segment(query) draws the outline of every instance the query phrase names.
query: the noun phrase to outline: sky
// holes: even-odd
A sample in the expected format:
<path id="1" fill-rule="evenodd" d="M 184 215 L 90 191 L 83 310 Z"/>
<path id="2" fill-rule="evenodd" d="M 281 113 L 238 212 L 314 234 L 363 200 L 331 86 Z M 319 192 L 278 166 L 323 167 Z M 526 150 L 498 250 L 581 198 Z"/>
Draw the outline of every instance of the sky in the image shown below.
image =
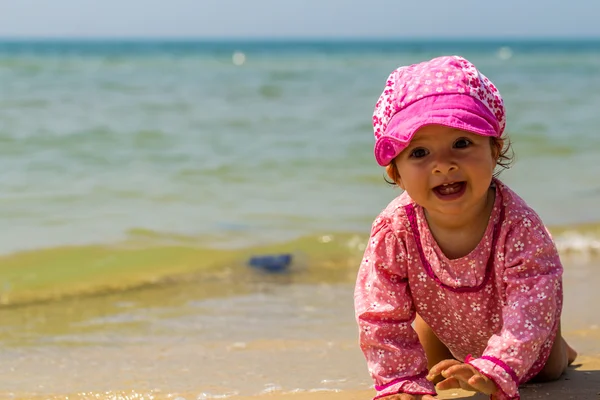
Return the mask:
<path id="1" fill-rule="evenodd" d="M 0 37 L 11 38 L 274 38 L 381 38 L 476 37 L 600 37 L 600 0 L 319 0 L 0 0 Z"/>

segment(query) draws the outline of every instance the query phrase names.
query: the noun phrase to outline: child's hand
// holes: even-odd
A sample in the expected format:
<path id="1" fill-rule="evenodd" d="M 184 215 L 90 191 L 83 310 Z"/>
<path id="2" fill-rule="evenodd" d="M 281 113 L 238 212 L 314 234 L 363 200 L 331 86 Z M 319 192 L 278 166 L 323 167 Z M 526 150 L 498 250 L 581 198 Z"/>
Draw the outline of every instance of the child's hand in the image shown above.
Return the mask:
<path id="1" fill-rule="evenodd" d="M 494 382 L 482 374 L 471 365 L 454 360 L 443 360 L 430 369 L 427 379 L 432 382 L 438 375 L 447 378 L 437 384 L 436 388 L 440 390 L 445 390 L 458 388 L 470 391 L 479 392 L 490 395 L 496 392 L 497 388 Z"/>
<path id="2" fill-rule="evenodd" d="M 378 399 L 380 400 L 436 400 L 436 398 L 430 395 L 417 395 L 402 393 L 404 394 L 396 394 L 389 396 Z"/>

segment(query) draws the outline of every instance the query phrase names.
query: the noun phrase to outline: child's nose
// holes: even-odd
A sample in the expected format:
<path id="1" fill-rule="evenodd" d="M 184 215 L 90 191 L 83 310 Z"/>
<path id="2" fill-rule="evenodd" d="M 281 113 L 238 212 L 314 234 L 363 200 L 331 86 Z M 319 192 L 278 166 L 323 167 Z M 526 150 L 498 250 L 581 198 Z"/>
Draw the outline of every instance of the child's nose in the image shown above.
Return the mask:
<path id="1" fill-rule="evenodd" d="M 458 167 L 451 159 L 437 159 L 433 169 L 433 173 L 436 174 L 447 174 L 451 172 L 455 171 L 459 168 Z"/>

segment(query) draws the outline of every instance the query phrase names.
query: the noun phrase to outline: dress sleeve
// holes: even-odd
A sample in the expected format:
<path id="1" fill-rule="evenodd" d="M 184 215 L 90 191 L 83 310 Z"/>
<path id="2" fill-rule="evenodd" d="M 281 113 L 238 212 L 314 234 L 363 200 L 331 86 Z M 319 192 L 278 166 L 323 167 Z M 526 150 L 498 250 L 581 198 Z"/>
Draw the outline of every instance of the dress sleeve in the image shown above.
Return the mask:
<path id="1" fill-rule="evenodd" d="M 358 274 L 354 296 L 356 317 L 359 328 L 359 342 L 366 359 L 369 371 L 374 380 L 377 393 L 375 399 L 398 393 L 421 394 L 436 394 L 433 384 L 426 380 L 427 370 L 427 361 L 425 353 L 411 324 L 415 318 L 415 311 L 408 284 L 406 263 L 407 259 L 404 245 L 400 243 L 393 231 L 384 220 L 379 219 L 374 222 L 369 243 L 365 252 Z"/>
<path id="2" fill-rule="evenodd" d="M 557 250 L 549 234 L 539 219 L 532 216 L 516 223 L 507 236 L 504 248 L 496 256 L 505 260 L 503 279 L 505 294 L 502 313 L 502 329 L 498 334 L 491 337 L 482 357 L 468 362 L 495 382 L 500 391 L 491 398 L 499 400 L 519 398 L 518 386 L 536 361 L 543 347 L 552 346 L 562 309 L 562 267 Z"/>

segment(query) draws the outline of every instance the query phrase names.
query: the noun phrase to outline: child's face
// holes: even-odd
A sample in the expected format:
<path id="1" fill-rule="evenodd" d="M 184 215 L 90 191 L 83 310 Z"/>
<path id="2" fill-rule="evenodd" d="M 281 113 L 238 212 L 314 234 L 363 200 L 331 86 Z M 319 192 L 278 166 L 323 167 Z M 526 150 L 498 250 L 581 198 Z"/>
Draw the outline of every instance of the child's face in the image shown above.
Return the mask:
<path id="1" fill-rule="evenodd" d="M 427 125 L 417 131 L 410 144 L 394 161 L 400 177 L 398 184 L 418 204 L 427 210 L 430 214 L 434 213 L 438 216 L 451 216 L 459 217 L 475 207 L 481 206 L 485 203 L 496 164 L 497 152 L 492 149 L 490 138 L 453 128 L 437 125 Z"/>

